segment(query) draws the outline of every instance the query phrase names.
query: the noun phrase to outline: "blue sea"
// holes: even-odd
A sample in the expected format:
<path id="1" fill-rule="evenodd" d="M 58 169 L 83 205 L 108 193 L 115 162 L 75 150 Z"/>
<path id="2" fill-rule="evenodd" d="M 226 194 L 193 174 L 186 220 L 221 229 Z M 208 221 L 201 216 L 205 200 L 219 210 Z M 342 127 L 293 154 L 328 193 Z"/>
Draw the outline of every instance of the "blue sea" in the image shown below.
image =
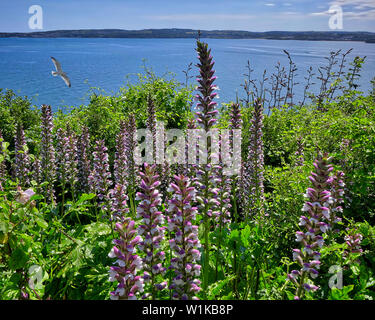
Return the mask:
<path id="1" fill-rule="evenodd" d="M 190 73 L 194 77 L 189 81 L 194 84 L 198 71 L 195 65 L 197 61 L 196 44 L 194 39 L 76 39 L 68 38 L 46 39 L 8 38 L 0 40 L 0 88 L 9 88 L 21 95 L 30 97 L 35 105 L 50 104 L 55 111 L 66 106 L 76 106 L 87 103 L 90 92 L 99 90 L 107 94 L 115 94 L 129 83 L 137 83 L 137 74 L 144 72 L 144 65 L 153 70 L 157 75 L 171 77 L 168 73 L 172 72 L 177 80 L 184 84 L 186 78 L 183 72 L 192 61 L 193 67 Z M 330 52 L 340 49 L 344 51 L 354 48 L 347 60 L 351 60 L 356 56 L 367 56 L 360 81 L 360 89 L 366 91 L 370 89 L 370 81 L 375 75 L 375 44 L 368 44 L 360 42 L 347 42 L 272 40 L 204 39 L 212 49 L 219 90 L 220 102 L 228 102 L 235 99 L 237 93 L 240 98 L 244 96 L 241 85 L 244 81 L 247 61 L 250 60 L 253 78 L 260 80 L 264 70 L 267 69 L 267 78 L 275 71 L 274 67 L 279 62 L 287 67 L 288 60 L 282 49 L 288 50 L 298 68 L 296 81 L 300 83 L 295 89 L 297 99 L 302 96 L 306 71 L 311 65 L 317 75 L 318 69 L 326 64 L 326 58 Z M 68 88 L 61 79 L 50 75 L 54 67 L 50 59 L 51 55 L 60 61 L 64 70 L 71 79 L 72 87 Z M 317 83 L 314 90 L 318 90 L 319 84 Z"/>

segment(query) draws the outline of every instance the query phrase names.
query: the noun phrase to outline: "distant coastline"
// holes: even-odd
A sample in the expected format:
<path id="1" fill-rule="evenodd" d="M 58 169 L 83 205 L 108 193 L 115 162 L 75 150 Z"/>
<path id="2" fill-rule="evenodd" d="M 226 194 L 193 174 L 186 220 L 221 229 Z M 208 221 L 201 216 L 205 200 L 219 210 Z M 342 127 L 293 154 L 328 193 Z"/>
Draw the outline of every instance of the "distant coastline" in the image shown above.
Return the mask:
<path id="1" fill-rule="evenodd" d="M 29 32 L 24 33 L 16 32 L 0 32 L 0 38 L 92 38 L 196 38 L 198 34 L 198 30 L 190 29 L 174 29 L 154 29 L 132 30 L 110 29 L 95 29 L 73 30 L 59 30 L 51 31 Z M 298 40 L 321 41 L 355 41 L 371 43 L 375 43 L 375 33 L 371 32 L 357 32 L 335 31 L 301 31 L 297 32 L 285 31 L 253 32 L 247 31 L 225 30 L 214 30 L 210 31 L 204 30 L 200 31 L 202 38 L 231 39 L 259 39 L 282 40 Z"/>

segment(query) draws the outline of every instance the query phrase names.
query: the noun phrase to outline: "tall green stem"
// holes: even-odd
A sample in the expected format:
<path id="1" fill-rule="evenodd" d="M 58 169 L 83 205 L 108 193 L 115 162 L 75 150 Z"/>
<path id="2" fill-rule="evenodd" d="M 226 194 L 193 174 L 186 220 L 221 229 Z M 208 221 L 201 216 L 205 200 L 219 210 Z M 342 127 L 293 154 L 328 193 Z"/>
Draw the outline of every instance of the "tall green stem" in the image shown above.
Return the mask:
<path id="1" fill-rule="evenodd" d="M 209 238 L 210 220 L 208 216 L 208 205 L 207 201 L 206 201 L 203 214 L 204 214 L 204 247 L 205 251 L 204 262 L 203 285 L 204 293 L 207 294 L 206 292 L 208 287 L 209 267 Z M 204 173 L 205 175 L 205 186 L 206 184 L 205 193 L 205 199 L 208 199 L 208 176 L 207 167 Z"/>
<path id="2" fill-rule="evenodd" d="M 222 233 L 222 226 L 223 222 L 222 217 L 220 221 L 219 234 L 218 243 L 217 247 L 216 256 L 215 275 L 215 281 L 217 281 L 218 277 L 218 272 L 219 260 L 219 256 L 221 247 Z"/>

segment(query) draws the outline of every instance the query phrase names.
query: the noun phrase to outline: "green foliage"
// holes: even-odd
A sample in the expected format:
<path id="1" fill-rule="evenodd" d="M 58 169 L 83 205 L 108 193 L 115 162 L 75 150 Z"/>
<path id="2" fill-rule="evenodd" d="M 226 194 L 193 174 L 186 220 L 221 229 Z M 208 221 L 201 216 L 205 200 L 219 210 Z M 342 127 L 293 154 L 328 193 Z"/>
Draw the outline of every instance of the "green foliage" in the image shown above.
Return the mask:
<path id="1" fill-rule="evenodd" d="M 24 131 L 37 129 L 39 122 L 39 115 L 38 110 L 34 107 L 32 107 L 30 100 L 26 97 L 17 96 L 12 90 L 8 89 L 4 92 L 0 87 L 0 130 L 2 133 L 4 140 L 10 143 L 11 146 L 14 146 L 14 137 L 16 129 L 17 123 L 22 124 Z"/>
<path id="2" fill-rule="evenodd" d="M 302 203 L 301 193 L 305 190 L 309 169 L 318 150 L 327 152 L 333 156 L 335 166 L 345 172 L 347 189 L 347 195 L 350 199 L 350 210 L 345 211 L 349 216 L 368 220 L 373 219 L 375 199 L 375 105 L 371 97 L 357 96 L 356 101 L 351 101 L 344 97 L 338 102 L 333 102 L 325 107 L 325 112 L 318 111 L 312 107 L 285 108 L 281 110 L 274 110 L 270 116 L 266 116 L 264 120 L 264 134 L 266 173 L 265 187 L 275 196 L 271 197 L 272 205 L 276 204 L 274 200 L 288 202 L 289 208 L 279 208 L 282 210 L 272 210 L 279 213 L 296 212 L 292 207 L 301 207 Z M 304 161 L 306 165 L 302 168 L 295 167 L 297 144 L 299 137 L 303 140 Z M 349 141 L 349 147 L 344 149 L 343 144 L 344 139 Z"/>
<path id="3" fill-rule="evenodd" d="M 346 90 L 343 95 L 332 101 L 324 101 L 319 109 L 315 105 L 275 107 L 270 115 L 265 115 L 263 135 L 265 163 L 265 216 L 261 219 L 251 219 L 247 224 L 235 218 L 229 227 L 210 229 L 209 287 L 206 292 L 199 292 L 199 298 L 224 300 L 229 299 L 294 299 L 295 288 L 286 279 L 286 274 L 297 265 L 292 259 L 292 249 L 296 246 L 295 237 L 305 193 L 310 184 L 308 177 L 313 169 L 313 162 L 318 150 L 329 153 L 334 159 L 334 168 L 345 172 L 345 196 L 343 221 L 335 226 L 338 230 L 327 235 L 322 252 L 320 276 L 315 282 L 322 290 L 306 294 L 305 299 L 360 300 L 375 298 L 375 229 L 374 225 L 375 203 L 375 99 L 373 91 L 366 97 L 354 89 L 362 60 L 356 59 L 345 81 L 355 90 Z M 96 207 L 94 194 L 83 194 L 74 199 L 67 198 L 65 204 L 48 205 L 40 195 L 34 195 L 26 205 L 17 201 L 16 184 L 7 176 L 0 189 L 0 299 L 20 299 L 27 295 L 31 299 L 107 299 L 114 285 L 108 281 L 108 269 L 113 262 L 108 256 L 114 236 L 112 224 L 101 217 L 105 214 Z M 121 122 L 131 113 L 135 114 L 138 128 L 146 126 L 148 97 L 152 98 L 156 107 L 156 119 L 164 122 L 167 128 L 186 128 L 187 121 L 192 117 L 192 89 L 164 77 L 158 77 L 146 68 L 146 74 L 138 75 L 139 83 L 121 89 L 117 95 L 108 96 L 103 93 L 93 93 L 88 105 L 75 108 L 66 113 L 60 111 L 55 114 L 55 129 L 69 127 L 79 134 L 83 125 L 88 126 L 92 141 L 104 138 L 113 161 L 116 137 Z M 14 155 L 13 138 L 16 123 L 21 122 L 26 130 L 27 141 L 31 154 L 36 154 L 39 138 L 39 112 L 32 108 L 28 99 L 15 96 L 12 91 L 0 92 L 0 127 L 6 140 L 1 144 L 0 161 L 5 161 L 7 168 L 11 168 Z M 242 158 L 246 160 L 252 106 L 242 107 L 243 132 Z M 345 237 L 357 232 L 363 235 L 362 252 L 351 252 Z M 218 128 L 227 128 L 229 123 L 229 104 L 222 104 Z M 338 266 L 342 272 L 343 285 L 339 289 L 330 285 L 334 272 L 331 266 Z M 199 237 L 203 236 L 202 212 L 194 223 L 200 224 Z M 299 166 L 300 156 L 295 153 L 302 144 L 304 166 Z M 166 254 L 166 262 L 171 259 L 168 243 L 161 245 Z M 169 299 L 169 290 L 161 293 L 161 299 Z M 173 273 L 169 269 L 164 279 L 169 279 Z M 239 207 L 239 217 L 243 213 Z M 205 257 L 202 249 L 202 262 Z"/>
<path id="4" fill-rule="evenodd" d="M 106 299 L 111 288 L 111 284 L 107 280 L 109 260 L 107 256 L 111 248 L 112 236 L 111 227 L 106 223 L 94 221 L 94 218 L 86 224 L 69 224 L 70 213 L 75 212 L 76 216 L 87 215 L 86 209 L 94 195 L 84 195 L 75 203 L 67 203 L 69 208 L 63 217 L 58 217 L 52 208 L 40 201 L 38 208 L 34 207 L 36 200 L 40 200 L 40 196 L 33 196 L 27 205 L 19 204 L 16 200 L 16 194 L 11 190 L 5 199 L 1 193 L 0 232 L 0 266 L 1 282 L 0 299 L 21 299 L 21 293 L 28 294 L 30 299 Z"/>

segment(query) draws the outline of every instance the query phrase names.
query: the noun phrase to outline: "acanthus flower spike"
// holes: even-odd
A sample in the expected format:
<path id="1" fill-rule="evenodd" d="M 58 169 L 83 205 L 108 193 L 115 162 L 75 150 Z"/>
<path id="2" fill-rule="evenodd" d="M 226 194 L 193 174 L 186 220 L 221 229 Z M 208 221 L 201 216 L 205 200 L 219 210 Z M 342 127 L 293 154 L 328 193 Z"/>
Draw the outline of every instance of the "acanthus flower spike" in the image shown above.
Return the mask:
<path id="1" fill-rule="evenodd" d="M 200 92 L 195 96 L 197 104 L 196 120 L 199 126 L 203 129 L 205 137 L 199 137 L 207 140 L 206 142 L 207 148 L 207 164 L 196 165 L 196 179 L 194 185 L 201 194 L 197 197 L 198 207 L 203 216 L 204 234 L 204 252 L 203 277 L 203 288 L 206 292 L 209 282 L 209 257 L 210 253 L 209 234 L 212 223 L 213 212 L 217 211 L 219 202 L 217 198 L 215 173 L 213 169 L 213 165 L 215 159 L 218 155 L 212 152 L 212 136 L 208 139 L 206 136 L 217 121 L 216 116 L 218 112 L 216 108 L 217 103 L 213 100 L 218 96 L 214 91 L 218 88 L 213 84 L 216 79 L 215 72 L 213 68 L 214 64 L 213 58 L 207 44 L 198 40 L 197 43 L 197 50 L 199 62 L 197 66 L 199 69 L 199 76 L 197 80 L 199 84 L 196 89 Z M 203 155 L 198 154 L 199 162 Z"/>
<path id="2" fill-rule="evenodd" d="M 330 184 L 331 180 L 330 173 L 333 169 L 329 159 L 325 154 L 324 157 L 320 153 L 314 163 L 315 170 L 309 178 L 312 183 L 312 187 L 308 188 L 305 196 L 307 200 L 302 208 L 303 214 L 300 219 L 299 225 L 303 231 L 296 231 L 296 242 L 300 243 L 302 249 L 293 249 L 293 260 L 297 262 L 301 268 L 300 270 L 293 270 L 288 275 L 288 279 L 296 285 L 296 298 L 301 299 L 304 295 L 305 291 L 315 291 L 319 288 L 312 283 L 312 279 L 315 279 L 319 274 L 318 270 L 320 266 L 320 250 L 324 244 L 324 239 L 322 235 L 328 231 L 330 227 L 329 222 L 330 222 L 332 197 L 330 191 Z"/>
<path id="3" fill-rule="evenodd" d="M 264 175 L 263 177 L 264 165 L 263 136 L 263 105 L 261 100 L 257 99 L 254 103 L 254 107 L 253 116 L 251 120 L 249 143 L 247 159 L 244 163 L 244 167 L 242 171 L 241 183 L 242 187 L 242 205 L 245 212 L 245 218 L 248 219 L 250 215 L 258 215 L 262 216 L 264 212 Z"/>
<path id="4" fill-rule="evenodd" d="M 59 181 L 60 185 L 62 185 L 63 190 L 65 190 L 65 186 L 69 185 L 72 191 L 74 192 L 77 179 L 77 144 L 76 139 L 73 133 L 65 131 L 60 128 L 57 131 L 57 149 L 56 147 L 57 155 L 57 174 Z"/>
<path id="5" fill-rule="evenodd" d="M 116 141 L 116 148 L 114 164 L 114 182 L 118 185 L 122 185 L 126 189 L 127 185 L 128 163 L 127 164 L 128 158 L 128 152 L 129 152 L 128 148 L 129 148 L 126 142 L 126 124 L 123 120 L 120 124 L 120 131 L 117 136 Z"/>
<path id="6" fill-rule="evenodd" d="M 3 149 L 3 145 L 4 141 L 1 130 L 0 131 L 0 157 L 1 155 L 0 162 L 0 192 L 2 188 L 2 183 L 4 183 L 6 179 L 7 175 L 7 172 L 4 154 Z"/>
<path id="7" fill-rule="evenodd" d="M 89 177 L 89 181 L 91 192 L 96 193 L 99 201 L 99 205 L 102 210 L 107 211 L 110 199 L 109 196 L 109 189 L 112 183 L 111 178 L 111 174 L 109 168 L 109 160 L 107 150 L 108 150 L 104 143 L 104 140 L 98 140 L 96 144 L 95 150 L 93 154 L 93 168 L 91 173 Z"/>
<path id="8" fill-rule="evenodd" d="M 145 163 L 143 172 L 140 172 L 141 182 L 140 187 L 140 191 L 136 193 L 136 200 L 140 201 L 137 207 L 137 218 L 142 218 L 141 223 L 138 228 L 138 234 L 142 236 L 143 240 L 139 243 L 138 248 L 144 253 L 143 260 L 144 279 L 145 283 L 150 290 L 143 298 L 148 298 L 155 299 L 158 294 L 157 292 L 165 288 L 168 283 L 159 281 L 166 270 L 163 266 L 162 263 L 165 258 L 165 254 L 161 249 L 161 244 L 164 238 L 165 227 L 161 226 L 164 224 L 164 215 L 159 209 L 161 202 L 161 197 L 158 188 L 160 185 L 159 177 L 156 172 L 156 166 Z"/>
<path id="9" fill-rule="evenodd" d="M 90 136 L 88 128 L 85 125 L 82 129 L 82 132 L 78 139 L 77 144 L 77 156 L 78 164 L 77 162 L 78 176 L 78 180 L 77 182 L 79 191 L 82 193 L 90 193 L 89 178 L 92 167 L 91 160 L 90 153 L 91 155 L 90 144 Z"/>
<path id="10" fill-rule="evenodd" d="M 41 160 L 41 178 L 42 182 L 46 182 L 43 188 L 43 193 L 47 201 L 53 203 L 55 202 L 55 194 L 54 185 L 56 177 L 55 150 L 53 143 L 53 120 L 51 108 L 49 105 L 42 105 L 41 110 L 42 115 L 41 132 L 41 150 L 40 154 Z"/>
<path id="11" fill-rule="evenodd" d="M 118 281 L 117 289 L 110 293 L 110 298 L 113 300 L 137 300 L 137 296 L 144 291 L 144 282 L 143 278 L 140 274 L 140 270 L 142 269 L 142 260 L 138 254 L 137 256 L 137 248 L 143 238 L 136 234 L 135 222 L 129 218 L 123 218 L 123 220 L 116 223 L 115 228 L 119 235 L 119 238 L 113 241 L 114 245 L 108 256 L 116 259 L 115 265 L 110 267 L 109 274 L 109 281 L 113 282 Z M 127 209 L 125 204 L 123 210 Z"/>
<path id="12" fill-rule="evenodd" d="M 201 245 L 198 236 L 198 226 L 193 223 L 197 213 L 197 208 L 191 205 L 195 200 L 196 192 L 195 188 L 191 186 L 189 178 L 182 175 L 174 177 L 174 183 L 171 183 L 168 191 L 173 195 L 168 202 L 170 215 L 168 219 L 168 228 L 174 237 L 169 241 L 173 252 L 172 264 L 170 268 L 174 270 L 174 276 L 170 285 L 173 299 L 192 300 L 197 300 L 196 294 L 200 291 L 200 283 L 199 279 L 201 267 L 199 263 L 200 257 L 200 253 L 199 249 Z"/>

